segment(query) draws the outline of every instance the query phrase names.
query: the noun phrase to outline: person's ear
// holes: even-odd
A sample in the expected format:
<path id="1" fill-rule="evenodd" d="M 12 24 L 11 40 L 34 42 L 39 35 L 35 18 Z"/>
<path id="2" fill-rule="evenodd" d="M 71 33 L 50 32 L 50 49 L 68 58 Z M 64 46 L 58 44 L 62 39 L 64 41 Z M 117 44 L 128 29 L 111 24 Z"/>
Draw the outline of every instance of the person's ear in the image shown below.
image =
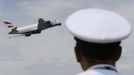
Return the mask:
<path id="1" fill-rule="evenodd" d="M 81 56 L 80 51 L 76 46 L 75 48 L 75 54 L 77 61 L 77 62 L 81 62 Z"/>
<path id="2" fill-rule="evenodd" d="M 122 47 L 121 46 L 119 47 L 118 48 L 116 52 L 116 54 L 115 61 L 116 61 L 120 58 L 122 51 Z"/>

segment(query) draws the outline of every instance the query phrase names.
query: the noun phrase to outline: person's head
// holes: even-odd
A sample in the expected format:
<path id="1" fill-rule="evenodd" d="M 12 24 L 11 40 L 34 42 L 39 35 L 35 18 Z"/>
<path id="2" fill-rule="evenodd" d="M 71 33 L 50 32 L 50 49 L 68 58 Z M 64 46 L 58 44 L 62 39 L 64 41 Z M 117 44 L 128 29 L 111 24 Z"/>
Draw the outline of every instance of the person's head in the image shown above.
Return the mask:
<path id="1" fill-rule="evenodd" d="M 131 31 L 131 26 L 128 21 L 121 16 L 111 11 L 100 9 L 85 9 L 76 12 L 69 16 L 66 22 L 66 25 L 69 31 L 74 35 L 76 42 L 75 51 L 77 59 L 77 60 L 81 65 L 83 69 L 84 70 L 85 70 L 91 66 L 97 64 L 108 64 L 115 65 L 115 63 L 120 57 L 121 53 L 121 49 L 122 49 L 120 45 L 121 41 L 122 40 L 126 38 L 130 35 Z"/>
<path id="2" fill-rule="evenodd" d="M 79 39 L 75 37 L 76 43 L 75 48 L 74 46 L 76 58 L 77 60 L 81 65 L 83 69 L 84 70 L 85 70 L 90 66 L 97 64 L 108 64 L 115 65 L 116 61 L 120 58 L 122 50 L 121 46 L 120 45 L 121 41 L 110 43 L 106 43 L 100 44 L 102 43 L 97 43 L 87 42 Z"/>

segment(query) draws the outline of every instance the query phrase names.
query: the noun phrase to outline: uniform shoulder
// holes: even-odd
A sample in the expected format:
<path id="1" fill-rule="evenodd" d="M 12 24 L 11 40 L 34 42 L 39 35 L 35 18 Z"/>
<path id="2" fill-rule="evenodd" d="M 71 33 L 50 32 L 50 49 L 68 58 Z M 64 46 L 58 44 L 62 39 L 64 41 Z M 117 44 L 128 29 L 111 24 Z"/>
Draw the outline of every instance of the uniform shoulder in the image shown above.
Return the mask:
<path id="1" fill-rule="evenodd" d="M 103 74 L 96 70 L 87 70 L 87 71 L 77 74 L 78 75 L 103 75 Z"/>

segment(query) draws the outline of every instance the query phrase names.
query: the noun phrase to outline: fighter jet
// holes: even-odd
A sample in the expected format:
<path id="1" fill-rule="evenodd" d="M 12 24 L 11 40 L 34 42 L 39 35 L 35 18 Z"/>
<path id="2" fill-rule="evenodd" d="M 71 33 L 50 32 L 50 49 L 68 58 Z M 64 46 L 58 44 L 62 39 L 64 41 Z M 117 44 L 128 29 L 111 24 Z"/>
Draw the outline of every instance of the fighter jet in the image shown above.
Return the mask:
<path id="1" fill-rule="evenodd" d="M 41 18 L 38 19 L 38 24 L 35 24 L 22 27 L 18 28 L 19 27 L 14 27 L 11 22 L 5 21 L 4 20 L 4 24 L 8 26 L 8 28 L 11 28 L 11 30 L 8 34 L 10 35 L 15 34 L 21 34 L 27 37 L 31 36 L 33 34 L 40 34 L 42 30 L 43 30 L 57 26 L 61 26 L 61 23 L 56 21 L 57 20 L 53 21 L 50 20 L 46 21 L 45 21 Z"/>

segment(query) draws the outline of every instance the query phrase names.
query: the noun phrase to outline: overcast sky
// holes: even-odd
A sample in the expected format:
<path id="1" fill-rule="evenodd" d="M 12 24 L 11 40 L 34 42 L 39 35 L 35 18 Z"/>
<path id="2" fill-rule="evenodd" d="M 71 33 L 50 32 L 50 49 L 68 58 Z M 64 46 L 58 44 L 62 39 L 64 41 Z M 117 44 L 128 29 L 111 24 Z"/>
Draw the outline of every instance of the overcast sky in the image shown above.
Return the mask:
<path id="1" fill-rule="evenodd" d="M 133 16 L 134 10 L 134 1 L 132 0 L 79 0 L 0 0 L 0 37 L 0 69 L 0 75 L 51 75 L 55 74 L 56 75 L 74 75 L 82 71 L 79 64 L 75 61 L 75 57 L 73 52 L 73 46 L 75 45 L 75 41 L 73 40 L 73 36 L 68 32 L 65 26 L 65 21 L 68 16 L 72 13 L 78 10 L 88 8 L 100 8 L 110 10 L 118 13 L 123 16 L 131 23 L 133 28 L 134 20 L 134 14 Z M 12 22 L 16 26 L 20 27 L 36 23 L 40 17 L 44 18 L 45 20 L 52 19 L 56 19 L 62 22 L 62 26 L 49 29 L 42 32 L 41 34 L 33 35 L 30 37 L 21 37 L 9 39 L 7 34 L 9 30 L 2 24 L 2 20 L 7 20 Z M 134 58 L 133 60 L 134 54 L 134 48 L 133 43 L 134 45 L 134 41 L 133 39 L 134 35 L 132 32 L 132 35 L 126 40 L 124 40 L 122 45 L 123 47 L 123 54 L 120 60 L 117 65 L 118 70 L 124 75 L 131 75 L 133 74 L 134 66 Z"/>

